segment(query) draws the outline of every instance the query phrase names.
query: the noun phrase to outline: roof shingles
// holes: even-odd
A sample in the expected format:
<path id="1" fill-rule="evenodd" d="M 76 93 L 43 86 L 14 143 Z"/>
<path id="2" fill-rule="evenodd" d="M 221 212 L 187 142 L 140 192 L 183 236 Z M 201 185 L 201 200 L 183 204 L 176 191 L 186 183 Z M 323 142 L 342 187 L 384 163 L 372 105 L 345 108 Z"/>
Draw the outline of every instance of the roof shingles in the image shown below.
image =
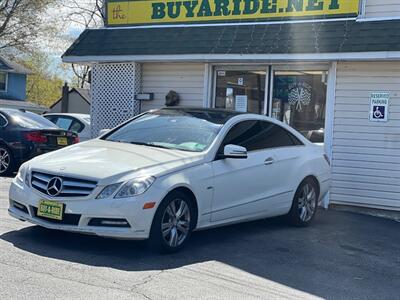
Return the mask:
<path id="1" fill-rule="evenodd" d="M 65 52 L 64 57 L 71 56 L 148 55 L 197 54 L 277 54 L 332 53 L 382 51 L 400 51 L 400 20 L 373 22 L 358 22 L 351 20 L 345 21 L 331 21 L 307 23 L 295 23 L 259 25 L 241 25 L 182 27 L 169 27 L 109 29 L 86 30 L 72 46 Z"/>

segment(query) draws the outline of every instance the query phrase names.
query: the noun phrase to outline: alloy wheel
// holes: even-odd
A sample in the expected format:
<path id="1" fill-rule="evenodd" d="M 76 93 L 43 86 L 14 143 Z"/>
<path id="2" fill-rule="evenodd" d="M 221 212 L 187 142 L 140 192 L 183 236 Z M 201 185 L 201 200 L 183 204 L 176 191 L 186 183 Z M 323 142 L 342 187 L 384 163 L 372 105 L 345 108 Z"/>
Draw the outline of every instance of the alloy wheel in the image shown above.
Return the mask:
<path id="1" fill-rule="evenodd" d="M 174 248 L 180 246 L 186 239 L 190 231 L 190 210 L 188 204 L 183 200 L 179 199 L 175 199 L 169 204 L 165 210 L 161 223 L 161 227 L 162 235 L 164 240 L 169 246 Z"/>
<path id="2" fill-rule="evenodd" d="M 304 222 L 307 222 L 312 219 L 313 216 L 315 212 L 317 206 L 317 202 L 316 191 L 314 187 L 308 183 L 305 183 L 302 188 L 301 193 L 298 199 L 298 206 L 300 219 Z"/>
<path id="3" fill-rule="evenodd" d="M 2 174 L 8 171 L 11 161 L 11 159 L 9 154 L 7 150 L 3 148 L 0 148 L 0 174 Z"/>

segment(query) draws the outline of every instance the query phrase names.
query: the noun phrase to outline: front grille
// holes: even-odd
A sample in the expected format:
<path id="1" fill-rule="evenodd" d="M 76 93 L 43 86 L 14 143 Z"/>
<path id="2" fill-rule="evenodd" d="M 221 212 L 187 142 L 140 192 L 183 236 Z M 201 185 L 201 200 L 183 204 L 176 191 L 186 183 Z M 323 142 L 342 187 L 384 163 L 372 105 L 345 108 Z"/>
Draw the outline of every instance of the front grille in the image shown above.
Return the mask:
<path id="1" fill-rule="evenodd" d="M 58 220 L 46 218 L 37 215 L 37 213 L 38 209 L 36 207 L 32 207 L 34 213 L 34 217 L 45 221 L 50 223 L 66 225 L 70 225 L 77 226 L 79 223 L 81 216 L 82 215 L 76 214 L 64 214 L 62 220 Z"/>
<path id="2" fill-rule="evenodd" d="M 60 178 L 62 181 L 62 188 L 60 193 L 54 197 L 58 198 L 65 197 L 69 198 L 74 197 L 84 197 L 90 195 L 97 185 L 97 182 L 93 181 L 73 178 L 69 177 L 59 176 L 37 172 L 33 172 L 32 175 L 31 184 L 33 188 L 44 194 L 49 195 L 47 190 L 48 184 L 50 180 L 56 177 Z"/>

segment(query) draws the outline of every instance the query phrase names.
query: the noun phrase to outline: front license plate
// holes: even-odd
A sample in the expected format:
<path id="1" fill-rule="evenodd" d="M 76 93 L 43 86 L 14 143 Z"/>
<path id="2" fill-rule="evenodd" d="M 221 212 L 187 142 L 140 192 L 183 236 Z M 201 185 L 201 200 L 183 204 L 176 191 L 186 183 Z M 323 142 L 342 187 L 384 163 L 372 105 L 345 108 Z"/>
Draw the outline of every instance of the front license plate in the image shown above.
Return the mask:
<path id="1" fill-rule="evenodd" d="M 64 204 L 52 201 L 44 200 L 43 200 L 39 202 L 39 206 L 37 214 L 38 216 L 47 218 L 52 219 L 58 220 L 62 221 L 63 217 Z"/>
<path id="2" fill-rule="evenodd" d="M 57 144 L 60 145 L 64 146 L 68 145 L 68 143 L 67 138 L 63 137 L 57 137 Z"/>

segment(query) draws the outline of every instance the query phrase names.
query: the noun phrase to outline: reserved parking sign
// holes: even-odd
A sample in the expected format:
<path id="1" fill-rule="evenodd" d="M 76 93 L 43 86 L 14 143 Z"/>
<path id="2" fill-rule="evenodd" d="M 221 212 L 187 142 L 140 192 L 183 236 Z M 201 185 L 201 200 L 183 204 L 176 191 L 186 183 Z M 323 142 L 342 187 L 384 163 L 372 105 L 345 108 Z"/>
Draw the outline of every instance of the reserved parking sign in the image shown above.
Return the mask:
<path id="1" fill-rule="evenodd" d="M 372 92 L 371 95 L 370 102 L 371 100 L 370 107 L 370 121 L 375 122 L 387 122 L 388 120 L 388 113 L 389 105 L 390 93 L 388 92 Z"/>

